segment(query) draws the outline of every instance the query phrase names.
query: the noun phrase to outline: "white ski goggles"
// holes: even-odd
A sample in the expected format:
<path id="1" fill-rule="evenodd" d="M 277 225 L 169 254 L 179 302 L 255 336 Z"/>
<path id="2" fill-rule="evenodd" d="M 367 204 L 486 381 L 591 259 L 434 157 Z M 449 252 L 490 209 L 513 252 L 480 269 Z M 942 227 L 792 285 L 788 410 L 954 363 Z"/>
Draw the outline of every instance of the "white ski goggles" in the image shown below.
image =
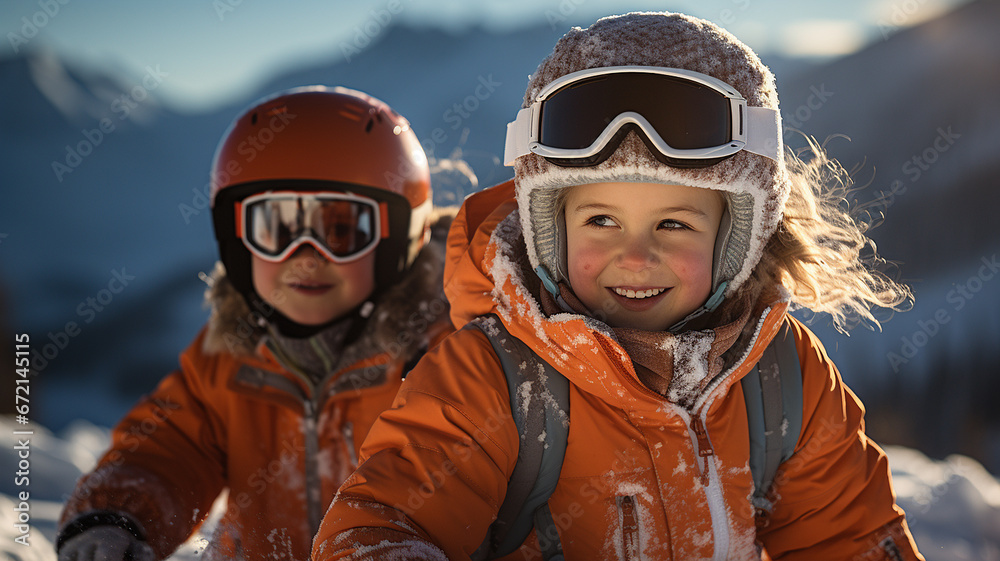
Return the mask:
<path id="1" fill-rule="evenodd" d="M 520 156 L 535 153 L 556 165 L 573 167 L 597 165 L 609 157 L 629 131 L 637 129 L 652 154 L 661 162 L 676 167 L 702 167 L 714 164 L 744 150 L 778 161 L 780 117 L 775 109 L 747 106 L 747 102 L 733 87 L 711 76 L 684 69 L 643 66 L 613 66 L 583 70 L 566 75 L 547 85 L 530 106 L 519 111 L 515 120 L 507 125 L 504 161 L 508 167 Z"/>
<path id="2" fill-rule="evenodd" d="M 270 262 L 282 262 L 304 244 L 309 244 L 334 263 L 347 263 L 360 258 L 372 251 L 388 233 L 382 226 L 388 226 L 385 206 L 372 199 L 348 193 L 327 193 L 280 191 L 258 194 L 236 203 L 237 232 L 246 248 L 257 257 Z"/>

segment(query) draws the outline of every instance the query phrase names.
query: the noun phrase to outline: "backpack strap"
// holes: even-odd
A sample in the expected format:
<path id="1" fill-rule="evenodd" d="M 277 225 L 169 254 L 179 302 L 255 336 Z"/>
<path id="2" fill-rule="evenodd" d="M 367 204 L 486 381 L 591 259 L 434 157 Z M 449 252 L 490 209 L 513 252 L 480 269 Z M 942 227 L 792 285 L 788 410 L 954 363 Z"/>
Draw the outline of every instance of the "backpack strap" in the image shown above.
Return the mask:
<path id="1" fill-rule="evenodd" d="M 750 442 L 750 466 L 755 486 L 752 502 L 759 516 L 767 515 L 774 508 L 767 496 L 780 465 L 792 456 L 799 439 L 802 423 L 802 385 L 801 366 L 790 325 L 787 320 L 763 353 L 759 362 L 741 381 L 747 410 Z"/>
<path id="2" fill-rule="evenodd" d="M 485 334 L 500 361 L 507 383 L 512 414 L 520 437 L 518 457 L 501 507 L 483 542 L 471 558 L 477 561 L 502 557 L 516 551 L 535 527 L 540 542 L 542 558 L 547 561 L 562 560 L 561 544 L 547 502 L 557 483 L 567 446 L 569 409 L 568 380 L 521 341 L 511 335 L 497 316 L 491 314 L 473 320 L 465 328 L 476 328 Z M 747 409 L 750 445 L 750 466 L 755 486 L 752 502 L 760 517 L 769 513 L 774 506 L 766 496 L 781 464 L 792 456 L 799 440 L 802 423 L 802 379 L 798 353 L 790 326 L 787 320 L 766 349 L 757 365 L 741 380 Z"/>
<path id="3" fill-rule="evenodd" d="M 502 366 L 507 382 L 512 415 L 520 437 L 518 456 L 507 486 L 507 491 L 497 516 L 485 539 L 471 558 L 478 560 L 498 558 L 517 551 L 534 527 L 542 545 L 542 555 L 545 560 L 561 559 L 562 551 L 558 536 L 547 502 L 558 481 L 568 440 L 569 398 L 569 384 L 567 379 L 524 343 L 510 334 L 497 316 L 492 314 L 472 320 L 466 327 L 480 329 L 489 340 Z"/>

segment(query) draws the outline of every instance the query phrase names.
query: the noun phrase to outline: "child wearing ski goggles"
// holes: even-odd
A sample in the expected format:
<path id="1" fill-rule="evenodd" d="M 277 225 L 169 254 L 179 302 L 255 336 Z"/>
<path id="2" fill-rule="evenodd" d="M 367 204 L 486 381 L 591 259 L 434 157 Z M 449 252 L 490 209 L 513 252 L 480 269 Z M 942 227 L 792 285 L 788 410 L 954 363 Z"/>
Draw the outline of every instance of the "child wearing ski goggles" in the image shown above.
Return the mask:
<path id="1" fill-rule="evenodd" d="M 314 86 L 285 91 L 259 101 L 236 118 L 220 142 L 212 167 L 212 217 L 221 260 L 210 277 L 206 300 L 212 311 L 209 321 L 182 355 L 178 368 L 123 418 L 113 431 L 111 448 L 67 501 L 56 541 L 60 561 L 112 561 L 165 559 L 202 525 L 218 495 L 228 489 L 228 503 L 203 556 L 218 559 L 306 559 L 322 515 L 337 489 L 356 466 L 359 446 L 379 413 L 390 406 L 406 372 L 427 349 L 452 330 L 441 286 L 447 211 L 433 216 L 429 164 L 408 121 L 381 101 L 355 90 Z M 267 145 L 248 159 L 243 149 L 247 138 L 259 138 L 263 130 L 272 135 Z"/>
<path id="2" fill-rule="evenodd" d="M 469 324 L 443 341 L 411 371 L 393 409 L 382 414 L 362 449 L 365 460 L 338 493 L 313 544 L 313 560 L 378 559 L 388 556 L 425 559 L 827 559 L 922 560 L 895 499 L 886 456 L 864 433 L 863 406 L 845 385 L 816 336 L 787 312 L 792 305 L 828 313 L 840 329 L 874 319 L 872 307 L 904 308 L 911 292 L 858 257 L 870 241 L 841 205 L 846 174 L 815 146 L 812 160 L 801 161 L 783 149 L 777 95 L 772 74 L 748 47 L 709 21 L 672 13 L 636 13 L 601 19 L 588 29 L 572 28 L 530 77 L 523 106 L 507 130 L 506 161 L 513 165 L 515 179 L 467 198 L 451 231 L 446 286 L 455 325 Z"/>

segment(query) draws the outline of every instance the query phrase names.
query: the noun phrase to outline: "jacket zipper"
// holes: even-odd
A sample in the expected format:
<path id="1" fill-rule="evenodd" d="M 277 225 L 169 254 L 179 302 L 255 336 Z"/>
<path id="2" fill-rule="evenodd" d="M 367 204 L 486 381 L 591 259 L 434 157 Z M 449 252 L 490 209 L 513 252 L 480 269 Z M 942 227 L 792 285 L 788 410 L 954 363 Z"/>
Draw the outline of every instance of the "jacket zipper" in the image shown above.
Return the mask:
<path id="1" fill-rule="evenodd" d="M 699 417 L 694 417 L 691 422 L 691 428 L 694 434 L 697 445 L 698 456 L 702 459 L 699 466 L 701 477 L 702 485 L 706 487 L 709 485 L 709 469 L 710 457 L 714 456 L 714 451 L 707 433 L 703 420 Z"/>
<path id="2" fill-rule="evenodd" d="M 322 490 L 317 461 L 319 451 L 318 424 L 318 412 L 319 408 L 314 397 L 304 401 L 304 415 L 303 422 L 304 426 L 305 452 L 304 462 L 308 520 L 311 533 L 315 535 L 318 531 L 322 515 Z"/>
<path id="3" fill-rule="evenodd" d="M 714 456 L 714 450 L 705 425 L 706 410 L 690 418 L 690 429 L 692 440 L 699 458 L 699 469 L 709 508 L 712 523 L 714 551 L 712 559 L 716 561 L 725 561 L 728 551 L 730 538 L 728 516 L 722 491 L 721 481 L 719 477 Z"/>
<path id="4" fill-rule="evenodd" d="M 692 440 L 699 462 L 700 479 L 706 494 L 712 521 L 714 549 L 713 561 L 725 561 L 728 552 L 730 539 L 728 517 L 720 479 L 714 459 L 714 450 L 705 425 L 705 418 L 711 399 L 702 405 L 701 413 L 692 415 L 682 408 L 675 408 L 688 425 Z M 624 371 L 624 377 L 640 392 L 662 399 L 663 397 L 645 386 Z M 707 397 L 715 393 L 717 386 L 707 391 Z M 598 337 L 599 344 L 607 351 L 605 342 Z M 722 378 L 728 377 L 733 371 L 729 371 Z M 617 368 L 622 369 L 622 365 L 616 361 Z M 769 307 L 764 316 L 771 311 Z"/>
<path id="5" fill-rule="evenodd" d="M 640 561 L 639 524 L 635 495 L 617 497 L 618 506 L 621 519 L 623 557 L 624 561 Z"/>
<path id="6" fill-rule="evenodd" d="M 268 345 L 277 360 L 286 370 L 296 375 L 306 385 L 307 393 L 299 393 L 298 397 L 302 400 L 303 408 L 303 432 L 305 448 L 305 454 L 303 459 L 304 469 L 307 518 L 311 534 L 314 535 L 318 532 L 323 513 L 321 478 L 319 474 L 318 464 L 319 444 L 318 427 L 320 406 L 318 388 L 307 375 L 301 372 L 277 349 Z"/>
<path id="7" fill-rule="evenodd" d="M 697 400 L 695 406 L 699 412 L 691 420 L 692 437 L 700 458 L 704 458 L 705 462 L 704 468 L 701 472 L 703 484 L 707 481 L 705 489 L 712 520 L 714 544 L 713 560 L 725 561 L 730 543 L 730 527 L 721 482 L 713 456 L 714 452 L 705 423 L 708 411 L 711 405 L 718 396 L 722 381 L 733 375 L 734 371 L 744 364 L 746 360 L 741 360 L 735 367 L 720 375 L 705 391 L 701 398 Z M 757 344 L 764 324 L 773 310 L 771 306 L 762 313 L 760 327 L 750 342 L 750 348 Z"/>

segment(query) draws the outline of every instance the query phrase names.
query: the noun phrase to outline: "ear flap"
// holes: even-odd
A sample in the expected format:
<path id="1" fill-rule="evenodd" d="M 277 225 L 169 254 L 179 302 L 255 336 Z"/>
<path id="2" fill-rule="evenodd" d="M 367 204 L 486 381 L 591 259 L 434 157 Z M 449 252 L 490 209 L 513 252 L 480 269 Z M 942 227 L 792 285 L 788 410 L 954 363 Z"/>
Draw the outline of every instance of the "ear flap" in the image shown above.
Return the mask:
<path id="1" fill-rule="evenodd" d="M 724 208 L 717 235 L 714 247 L 712 275 L 712 292 L 716 291 L 722 281 L 721 274 L 726 255 L 729 249 L 730 241 L 732 230 L 732 216 L 729 209 L 730 205 L 730 201 L 728 193 L 724 196 Z"/>

